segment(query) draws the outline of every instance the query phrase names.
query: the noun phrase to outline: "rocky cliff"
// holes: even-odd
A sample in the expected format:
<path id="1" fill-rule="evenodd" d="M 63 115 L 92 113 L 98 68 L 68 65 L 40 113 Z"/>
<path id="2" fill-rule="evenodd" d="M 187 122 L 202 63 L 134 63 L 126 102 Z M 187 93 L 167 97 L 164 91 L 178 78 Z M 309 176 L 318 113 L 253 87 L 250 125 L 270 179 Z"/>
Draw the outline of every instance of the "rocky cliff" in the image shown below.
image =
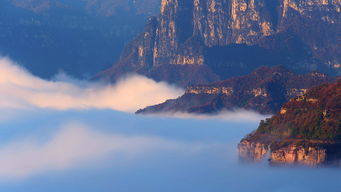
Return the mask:
<path id="1" fill-rule="evenodd" d="M 340 73 L 341 52 L 340 45 L 341 18 L 340 16 L 341 2 L 336 0 L 212 0 L 161 0 L 160 16 L 154 18 L 150 18 L 145 31 L 128 46 L 123 53 L 121 59 L 110 69 L 100 74 L 100 76 L 113 79 L 125 72 L 137 72 L 153 77 L 148 71 L 157 69 L 166 65 L 195 65 L 197 69 L 203 64 L 210 68 L 209 74 L 202 75 L 202 79 L 216 75 L 222 79 L 233 76 L 247 74 L 261 65 L 276 65 L 281 64 L 298 72 L 306 72 L 318 70 L 332 74 Z"/>
<path id="2" fill-rule="evenodd" d="M 340 146 L 341 148 L 341 79 L 335 83 L 322 85 L 311 89 L 304 95 L 291 100 L 283 106 L 281 110 L 273 117 L 261 122 L 259 128 L 254 132 L 241 141 L 239 145 L 240 157 L 244 159 L 253 160 L 259 160 L 263 158 L 269 153 L 270 162 L 277 164 L 289 164 L 296 163 L 308 165 L 331 164 L 336 164 L 340 165 L 341 153 Z"/>
<path id="3" fill-rule="evenodd" d="M 319 143 L 315 141 L 307 141 L 299 143 L 293 143 L 292 141 L 288 141 L 280 144 L 275 142 L 271 144 L 266 144 L 262 141 L 263 142 L 258 142 L 251 140 L 245 139 L 240 142 L 238 146 L 240 160 L 245 161 L 254 162 L 258 162 L 268 158 L 271 165 L 297 164 L 304 165 L 312 166 L 325 165 L 341 165 L 341 153 L 340 149 L 341 145 L 340 143 Z"/>
<path id="4" fill-rule="evenodd" d="M 217 113 L 223 110 L 229 110 L 240 109 L 253 110 L 265 114 L 274 114 L 278 112 L 283 104 L 292 98 L 303 95 L 307 90 L 307 89 L 332 80 L 333 78 L 321 73 L 311 73 L 303 75 L 296 74 L 285 68 L 280 66 L 275 67 L 262 67 L 250 74 L 245 76 L 233 78 L 210 84 L 191 86 L 188 87 L 184 95 L 174 100 L 169 100 L 164 103 L 146 108 L 137 112 L 140 113 L 151 113 L 164 112 L 168 113 L 177 112 L 202 113 Z"/>

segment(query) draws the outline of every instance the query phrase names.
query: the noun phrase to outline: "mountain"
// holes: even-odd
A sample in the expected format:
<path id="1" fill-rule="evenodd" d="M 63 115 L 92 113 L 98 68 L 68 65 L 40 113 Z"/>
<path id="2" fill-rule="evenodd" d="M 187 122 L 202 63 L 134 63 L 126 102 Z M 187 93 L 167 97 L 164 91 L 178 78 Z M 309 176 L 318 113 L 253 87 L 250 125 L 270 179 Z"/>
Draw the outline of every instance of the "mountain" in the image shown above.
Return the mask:
<path id="1" fill-rule="evenodd" d="M 97 72 L 109 67 L 116 61 L 125 44 L 142 31 L 146 20 L 151 15 L 157 15 L 159 12 L 160 0 L 51 0 L 0 0 L 0 55 L 11 57 L 23 65 L 34 74 L 44 78 L 49 78 L 53 76 L 61 70 L 78 78 L 87 77 L 93 77 Z"/>
<path id="2" fill-rule="evenodd" d="M 208 114 L 217 113 L 223 110 L 229 110 L 240 109 L 253 110 L 263 114 L 274 114 L 279 111 L 282 105 L 290 99 L 304 94 L 308 88 L 322 84 L 331 81 L 333 78 L 318 72 L 301 75 L 292 72 L 281 66 L 275 67 L 261 67 L 249 75 L 233 78 L 209 84 L 192 86 L 188 87 L 184 95 L 176 99 L 167 101 L 158 105 L 148 107 L 137 112 L 142 114 L 151 113 L 157 113 L 161 112 L 166 113 L 178 112 L 197 113 L 206 113 Z"/>
<path id="3" fill-rule="evenodd" d="M 217 78 L 224 79 L 235 76 L 246 75 L 261 66 L 269 66 L 282 65 L 299 73 L 305 73 L 317 70 L 332 75 L 340 74 L 341 66 L 341 18 L 340 14 L 341 6 L 340 1 L 302 0 L 174 0 L 161 0 L 160 16 L 149 18 L 144 31 L 125 48 L 118 62 L 109 69 L 99 74 L 98 77 L 114 81 L 123 74 L 136 72 L 158 80 L 160 75 L 162 80 L 181 85 L 197 84 L 204 81 L 211 82 Z M 181 67 L 194 69 L 185 72 L 179 69 Z M 172 78 L 168 78 L 170 72 L 175 73 Z M 198 72 L 205 70 L 203 74 Z"/>
<path id="4" fill-rule="evenodd" d="M 260 123 L 259 128 L 241 141 L 239 148 L 241 157 L 249 159 L 261 159 L 270 151 L 270 162 L 275 164 L 282 163 L 296 163 L 312 165 L 336 163 L 341 164 L 341 89 L 341 88 L 341 78 L 336 83 L 326 84 L 310 89 L 305 95 L 289 100 L 276 115 Z"/>
<path id="5" fill-rule="evenodd" d="M 14 6 L 28 10 L 38 13 L 39 12 L 44 12 L 49 11 L 55 8 L 66 8 L 77 9 L 85 11 L 89 13 L 105 16 L 112 16 L 123 10 L 123 11 L 140 14 L 154 14 L 158 13 L 159 6 L 160 2 L 159 0 L 137 0 L 139 1 L 133 0 L 80 0 L 76 1 L 64 0 L 5 0 L 10 2 Z"/>

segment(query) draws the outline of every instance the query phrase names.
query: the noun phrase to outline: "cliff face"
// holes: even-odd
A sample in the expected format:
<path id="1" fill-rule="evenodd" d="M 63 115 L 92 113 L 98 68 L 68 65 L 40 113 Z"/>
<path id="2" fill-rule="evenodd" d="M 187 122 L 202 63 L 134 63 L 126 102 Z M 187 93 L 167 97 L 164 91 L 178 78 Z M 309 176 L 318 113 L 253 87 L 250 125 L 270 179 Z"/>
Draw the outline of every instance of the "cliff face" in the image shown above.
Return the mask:
<path id="1" fill-rule="evenodd" d="M 246 140 L 242 140 L 238 146 L 239 150 L 239 156 L 241 160 L 254 161 L 259 161 L 263 160 L 268 153 L 269 150 L 267 145 L 266 145 L 262 143 L 250 142 Z"/>
<path id="2" fill-rule="evenodd" d="M 341 79 L 335 83 L 322 85 L 318 87 L 310 89 L 307 93 L 302 96 L 292 99 L 286 104 L 282 108 L 278 114 L 269 119 L 262 121 L 258 129 L 240 142 L 239 147 L 241 157 L 250 160 L 254 159 L 257 160 L 264 158 L 265 154 L 270 154 L 270 162 L 277 164 L 289 164 L 296 163 L 308 165 L 331 164 L 336 164 L 340 165 L 341 153 L 340 149 L 341 143 Z"/>
<path id="3" fill-rule="evenodd" d="M 250 141 L 245 139 L 246 140 L 242 140 L 238 146 L 240 159 L 244 161 L 254 162 L 258 162 L 263 160 L 268 156 L 270 164 L 274 165 L 283 164 L 298 164 L 312 166 L 322 165 L 323 164 L 340 165 L 341 154 L 339 149 L 340 145 L 338 144 L 329 144 L 317 145 L 313 143 L 305 143 L 305 146 L 297 144 L 288 143 L 284 146 L 273 146 L 259 142 Z"/>
<path id="4" fill-rule="evenodd" d="M 248 110 L 253 110 L 265 114 L 273 114 L 279 111 L 282 105 L 290 99 L 298 96 L 302 96 L 307 90 L 307 89 L 332 80 L 332 78 L 320 73 L 311 73 L 303 75 L 299 75 L 292 72 L 283 67 L 262 67 L 248 75 L 229 79 L 211 84 L 191 86 L 188 87 L 185 94 L 179 98 L 174 100 L 169 100 L 164 103 L 146 108 L 137 112 L 139 113 L 174 112 L 205 113 L 217 113 L 223 110 L 232 110 L 241 108 Z"/>
<path id="5" fill-rule="evenodd" d="M 223 0 L 214 0 L 202 1 L 204 0 L 195 0 L 194 23 L 194 32 L 204 39 L 205 45 L 210 46 L 216 46 L 218 45 L 223 46 L 234 43 L 239 43 L 253 44 L 262 37 L 271 35 L 276 31 L 277 19 L 276 11 L 277 3 L 276 1 L 259 0 L 257 1 L 253 0 L 249 1 L 241 0 L 233 0 L 229 1 Z"/>
<path id="6" fill-rule="evenodd" d="M 160 15 L 156 18 L 152 18 L 154 25 L 148 24 L 144 33 L 128 46 L 123 55 L 130 53 L 129 57 L 124 57 L 110 70 L 103 74 L 112 78 L 120 74 L 124 68 L 128 71 L 140 72 L 148 75 L 148 70 L 165 65 L 174 64 L 185 65 L 189 64 L 209 66 L 213 72 L 222 78 L 226 78 L 235 75 L 246 74 L 261 65 L 273 65 L 282 64 L 298 72 L 306 72 L 317 69 L 333 74 L 340 73 L 340 47 L 341 41 L 340 37 L 341 25 L 340 14 L 341 2 L 336 0 L 198 0 L 161 0 Z"/>
<path id="7" fill-rule="evenodd" d="M 296 163 L 308 165 L 317 165 L 321 164 L 326 161 L 327 154 L 327 150 L 325 148 L 315 147 L 309 146 L 311 147 L 306 147 L 294 145 L 289 145 L 289 146 L 278 149 L 273 150 L 272 149 L 270 158 L 272 163 L 274 163 L 285 164 L 283 163 L 289 164 Z"/>

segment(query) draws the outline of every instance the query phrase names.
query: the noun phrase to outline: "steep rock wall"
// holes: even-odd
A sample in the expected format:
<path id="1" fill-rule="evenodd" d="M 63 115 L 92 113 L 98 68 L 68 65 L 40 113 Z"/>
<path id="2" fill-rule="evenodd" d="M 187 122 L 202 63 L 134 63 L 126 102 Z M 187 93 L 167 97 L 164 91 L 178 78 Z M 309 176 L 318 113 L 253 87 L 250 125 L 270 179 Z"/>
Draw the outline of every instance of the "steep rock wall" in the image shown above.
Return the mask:
<path id="1" fill-rule="evenodd" d="M 160 15 L 155 20 L 155 25 L 147 25 L 145 34 L 153 34 L 151 38 L 137 38 L 125 52 L 132 53 L 140 53 L 127 55 L 118 62 L 128 66 L 129 71 L 139 72 L 142 68 L 146 70 L 164 65 L 175 64 L 185 65 L 191 64 L 212 66 L 213 70 L 219 71 L 223 68 L 222 72 L 231 71 L 238 74 L 241 70 L 246 74 L 260 65 L 275 65 L 282 64 L 298 72 L 307 72 L 317 70 L 333 74 L 340 73 L 341 53 L 340 45 L 341 41 L 341 20 L 340 16 L 341 0 L 161 0 Z M 242 55 L 247 58 L 260 56 L 267 59 L 245 62 L 238 57 L 230 59 L 225 56 Z M 238 49 L 232 46 L 236 44 L 250 46 L 252 50 Z M 211 53 L 213 48 L 218 57 L 222 56 L 222 64 L 218 63 L 213 59 L 217 56 Z M 232 75 L 225 75 L 217 74 L 224 79 Z M 111 75 L 120 75 L 116 73 Z"/>

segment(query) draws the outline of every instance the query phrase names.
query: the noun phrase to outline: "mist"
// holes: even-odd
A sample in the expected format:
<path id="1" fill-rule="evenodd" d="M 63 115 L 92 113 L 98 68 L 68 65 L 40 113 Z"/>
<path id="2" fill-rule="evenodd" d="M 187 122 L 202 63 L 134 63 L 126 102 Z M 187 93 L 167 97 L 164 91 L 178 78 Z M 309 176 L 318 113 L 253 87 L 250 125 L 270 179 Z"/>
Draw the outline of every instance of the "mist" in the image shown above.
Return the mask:
<path id="1" fill-rule="evenodd" d="M 272 167 L 266 162 L 248 164 L 239 161 L 237 147 L 240 139 L 258 127 L 258 122 L 245 120 L 241 121 L 213 118 L 208 119 L 140 116 L 111 110 L 73 110 L 69 111 L 49 110 L 39 110 L 14 120 L 0 123 L 0 189 L 6 191 L 27 192 L 64 191 L 68 192 L 79 191 L 89 192 L 102 191 L 170 191 L 223 191 L 227 190 L 244 192 L 255 191 L 301 191 L 334 191 L 341 187 L 339 180 L 341 173 L 337 168 L 277 167 Z"/>
<path id="2" fill-rule="evenodd" d="M 224 110 L 218 113 L 212 114 L 199 114 L 195 113 L 177 112 L 163 112 L 145 115 L 145 116 L 152 117 L 170 117 L 184 119 L 203 119 L 201 120 L 210 119 L 216 119 L 230 121 L 240 122 L 247 121 L 251 121 L 258 122 L 262 119 L 264 119 L 270 116 L 271 115 L 263 115 L 258 113 L 258 112 L 247 110 L 240 109 L 236 109 L 230 111 Z"/>
<path id="3" fill-rule="evenodd" d="M 114 85 L 107 85 L 74 79 L 64 74 L 60 74 L 50 81 L 38 78 L 8 59 L 2 58 L 0 64 L 0 191 L 33 192 L 71 192 L 78 191 L 89 192 L 106 191 L 125 192 L 129 191 L 170 192 L 179 191 L 218 192 L 227 190 L 245 192 L 255 191 L 274 192 L 290 191 L 297 192 L 307 191 L 312 192 L 326 191 L 337 192 L 341 187 L 339 180 L 341 173 L 338 168 L 276 167 L 270 167 L 267 161 L 247 164 L 239 161 L 237 146 L 243 137 L 257 128 L 260 120 L 266 117 L 253 112 L 241 110 L 226 111 L 213 115 L 202 115 L 182 113 L 163 113 L 144 116 L 130 113 L 149 105 L 156 104 L 181 95 L 184 91 L 166 83 L 158 83 L 144 77 L 133 75 L 123 79 Z"/>
<path id="4" fill-rule="evenodd" d="M 31 110 L 48 109 L 65 111 L 72 110 L 108 109 L 132 113 L 142 108 L 161 103 L 169 99 L 177 98 L 183 94 L 184 90 L 175 86 L 162 82 L 156 82 L 146 77 L 134 74 L 122 78 L 114 85 L 103 84 L 98 82 L 90 82 L 73 78 L 64 73 L 59 73 L 50 81 L 39 78 L 34 76 L 18 64 L 7 58 L 0 58 L 0 109 L 5 115 L 1 116 L 0 120 L 10 119 L 14 116 L 20 116 L 24 110 Z M 255 112 L 237 109 L 232 111 L 223 111 L 217 114 L 211 115 L 192 114 L 180 112 L 168 113 L 156 113 L 147 116 L 171 117 L 180 118 L 212 119 L 211 118 L 239 121 L 250 120 L 255 122 L 266 117 Z"/>
<path id="5" fill-rule="evenodd" d="M 163 83 L 158 83 L 145 77 L 137 75 L 130 75 L 120 80 L 114 85 L 106 85 L 98 83 L 88 82 L 76 80 L 66 76 L 58 76 L 57 80 L 51 81 L 44 80 L 34 76 L 14 62 L 6 58 L 0 59 L 0 108 L 37 108 L 61 110 L 80 109 L 109 109 L 130 112 L 134 112 L 139 109 L 151 105 L 157 104 L 163 102 L 168 99 L 177 97 L 184 93 L 182 89 Z"/>
<path id="6" fill-rule="evenodd" d="M 27 136 L 23 138 L 19 138 L 4 145 L 0 149 L 0 180 L 21 180 L 33 175 L 50 171 L 58 171 L 82 164 L 92 162 L 106 155 L 117 156 L 120 158 L 137 159 L 141 156 L 149 152 L 159 150 L 177 151 L 196 152 L 205 147 L 199 144 L 181 143 L 160 138 L 156 136 L 130 136 L 101 132 L 84 124 L 76 123 L 69 123 L 56 129 L 51 138 L 46 141 L 41 141 L 41 139 Z"/>

